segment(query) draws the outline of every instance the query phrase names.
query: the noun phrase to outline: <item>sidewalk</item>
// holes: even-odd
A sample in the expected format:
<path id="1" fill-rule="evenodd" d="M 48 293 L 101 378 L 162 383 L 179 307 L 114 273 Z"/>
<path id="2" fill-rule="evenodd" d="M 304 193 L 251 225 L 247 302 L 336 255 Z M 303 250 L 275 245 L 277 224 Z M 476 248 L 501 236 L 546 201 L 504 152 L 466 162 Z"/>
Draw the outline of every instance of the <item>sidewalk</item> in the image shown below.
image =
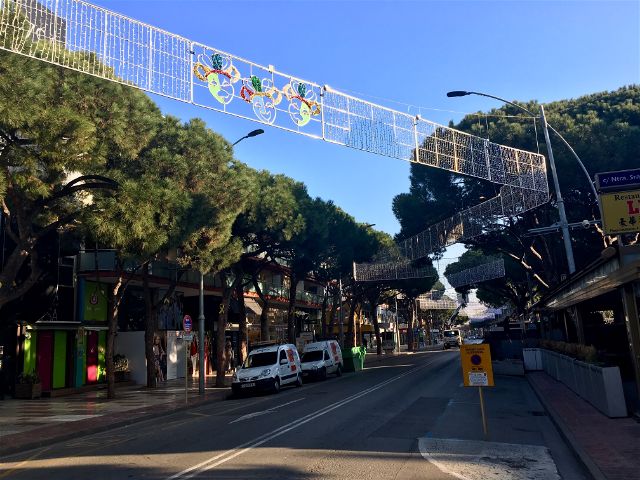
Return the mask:
<path id="1" fill-rule="evenodd" d="M 593 407 L 562 384 L 542 372 L 527 373 L 529 382 L 568 443 L 575 451 L 595 479 L 622 480 L 637 478 L 640 473 L 640 423 L 630 418 L 611 419 L 602 414 Z"/>
<path id="2" fill-rule="evenodd" d="M 120 387 L 116 386 L 116 399 L 108 401 L 106 387 L 86 392 L 61 397 L 26 400 L 7 399 L 0 401 L 0 456 L 27 450 L 51 443 L 105 430 L 172 413 L 184 409 L 185 405 L 194 406 L 224 399 L 230 393 L 230 388 L 215 388 L 215 376 L 209 375 L 206 379 L 204 397 L 198 394 L 198 378 L 188 378 L 188 395 L 185 399 L 185 385 L 184 378 L 161 383 L 156 389 L 149 389 L 140 385 Z M 225 382 L 230 385 L 232 376 L 227 375 Z"/>

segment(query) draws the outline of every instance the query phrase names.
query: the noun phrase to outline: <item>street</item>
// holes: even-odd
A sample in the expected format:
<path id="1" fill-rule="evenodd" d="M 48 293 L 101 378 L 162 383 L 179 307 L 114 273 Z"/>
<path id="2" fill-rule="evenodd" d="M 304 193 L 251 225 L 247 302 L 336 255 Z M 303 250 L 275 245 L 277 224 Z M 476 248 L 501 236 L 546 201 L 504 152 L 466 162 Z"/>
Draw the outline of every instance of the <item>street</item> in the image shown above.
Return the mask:
<path id="1" fill-rule="evenodd" d="M 322 479 L 326 478 L 391 479 L 422 479 L 485 478 L 489 471 L 497 478 L 558 478 L 555 469 L 565 478 L 587 478 L 550 423 L 524 378 L 497 377 L 495 389 L 489 389 L 485 395 L 489 416 L 489 440 L 502 444 L 484 443 L 476 389 L 460 387 L 459 352 L 455 350 L 388 357 L 379 362 L 371 362 L 362 372 L 284 389 L 278 394 L 225 400 L 197 408 L 185 407 L 184 412 L 64 442 L 2 459 L 0 478 L 36 479 L 96 479 L 151 478 L 155 479 L 224 478 Z M 488 458 L 503 447 L 512 452 L 493 462 Z M 483 450 L 477 456 L 472 452 L 476 445 Z M 453 451 L 462 445 L 466 452 Z"/>

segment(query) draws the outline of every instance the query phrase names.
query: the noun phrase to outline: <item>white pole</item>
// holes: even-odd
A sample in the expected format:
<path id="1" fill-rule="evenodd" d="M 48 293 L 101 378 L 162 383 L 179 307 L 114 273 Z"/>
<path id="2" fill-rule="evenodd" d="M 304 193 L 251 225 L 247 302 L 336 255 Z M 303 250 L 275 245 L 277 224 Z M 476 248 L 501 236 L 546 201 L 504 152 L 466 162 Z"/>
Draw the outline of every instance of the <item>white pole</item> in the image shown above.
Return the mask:
<path id="1" fill-rule="evenodd" d="M 566 253 L 569 273 L 572 274 L 575 272 L 575 264 L 568 225 L 563 199 L 561 193 L 552 149 L 543 105 L 540 105 L 543 129 L 548 152 L 550 166 L 557 200 L 557 206 L 560 218 L 560 225 L 565 249 Z"/>
<path id="2" fill-rule="evenodd" d="M 206 372 L 204 366 L 205 361 L 204 356 L 204 330 L 205 326 L 204 303 L 204 273 L 200 271 L 199 307 L 199 319 L 198 334 L 199 342 L 198 340 L 199 360 L 199 394 L 202 395 L 205 393 L 205 378 Z"/>

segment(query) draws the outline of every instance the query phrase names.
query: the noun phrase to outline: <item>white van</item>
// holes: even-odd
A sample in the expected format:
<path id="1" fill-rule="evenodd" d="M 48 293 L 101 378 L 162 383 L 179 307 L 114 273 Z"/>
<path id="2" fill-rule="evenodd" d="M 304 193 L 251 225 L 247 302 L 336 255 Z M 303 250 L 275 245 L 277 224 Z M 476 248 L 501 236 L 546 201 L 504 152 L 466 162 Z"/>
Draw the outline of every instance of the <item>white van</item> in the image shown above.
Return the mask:
<path id="1" fill-rule="evenodd" d="M 456 329 L 452 329 L 450 330 L 444 330 L 443 334 L 443 338 L 444 348 L 446 349 L 450 347 L 459 347 L 462 343 L 461 335 L 460 334 L 460 330 Z"/>
<path id="2" fill-rule="evenodd" d="M 232 392 L 237 393 L 255 390 L 270 390 L 277 393 L 283 385 L 291 384 L 302 385 L 302 371 L 299 356 L 295 346 L 290 344 L 275 345 L 259 348 L 250 352 L 241 367 L 237 369 L 232 380 Z"/>
<path id="3" fill-rule="evenodd" d="M 310 343 L 305 345 L 302 357 L 301 364 L 303 376 L 326 378 L 328 374 L 334 373 L 338 376 L 342 375 L 343 365 L 343 361 L 341 349 L 337 341 L 332 340 Z"/>

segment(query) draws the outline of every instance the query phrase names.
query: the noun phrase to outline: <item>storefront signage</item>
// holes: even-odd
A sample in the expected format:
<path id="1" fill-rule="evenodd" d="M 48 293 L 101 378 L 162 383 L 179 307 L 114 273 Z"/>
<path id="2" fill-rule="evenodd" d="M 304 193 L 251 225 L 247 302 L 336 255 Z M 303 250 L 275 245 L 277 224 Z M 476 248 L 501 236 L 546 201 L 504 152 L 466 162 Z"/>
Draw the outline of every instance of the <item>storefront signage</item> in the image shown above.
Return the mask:
<path id="1" fill-rule="evenodd" d="M 595 177 L 596 179 L 596 186 L 599 191 L 618 191 L 640 186 L 640 169 L 597 173 Z"/>
<path id="2" fill-rule="evenodd" d="M 606 235 L 614 235 L 626 233 L 634 233 L 640 231 L 640 190 L 631 190 L 622 192 L 604 193 L 600 195 L 600 203 L 603 229 Z"/>

